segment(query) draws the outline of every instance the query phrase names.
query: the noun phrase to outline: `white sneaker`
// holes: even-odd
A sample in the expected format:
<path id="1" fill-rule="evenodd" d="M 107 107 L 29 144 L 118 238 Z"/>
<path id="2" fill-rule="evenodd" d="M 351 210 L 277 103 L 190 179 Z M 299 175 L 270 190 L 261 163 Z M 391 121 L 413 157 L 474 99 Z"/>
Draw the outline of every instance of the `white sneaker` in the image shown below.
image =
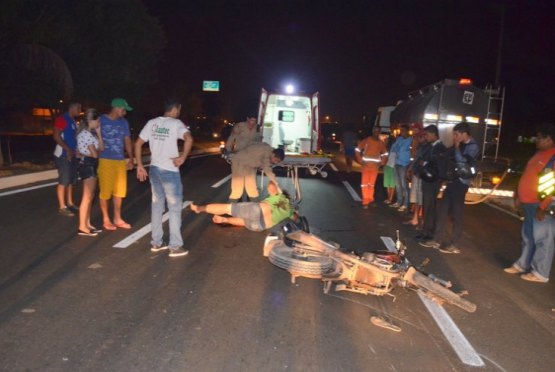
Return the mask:
<path id="1" fill-rule="evenodd" d="M 397 210 L 400 212 L 403 212 L 407 210 L 407 207 L 403 205 L 404 206 L 400 206 Z"/>
<path id="2" fill-rule="evenodd" d="M 169 246 L 165 245 L 160 246 L 154 245 L 151 248 L 151 252 L 158 252 L 163 250 L 167 250 Z"/>
<path id="3" fill-rule="evenodd" d="M 178 257 L 187 255 L 190 252 L 181 247 L 178 248 L 170 248 L 169 258 L 170 257 Z"/>

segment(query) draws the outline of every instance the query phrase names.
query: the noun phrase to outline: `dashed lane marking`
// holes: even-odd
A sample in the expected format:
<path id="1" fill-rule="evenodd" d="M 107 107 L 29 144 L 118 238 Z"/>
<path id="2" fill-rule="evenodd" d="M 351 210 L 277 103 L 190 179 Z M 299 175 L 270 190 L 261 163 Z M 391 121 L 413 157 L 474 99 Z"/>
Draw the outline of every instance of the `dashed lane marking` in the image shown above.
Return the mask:
<path id="1" fill-rule="evenodd" d="M 230 174 L 219 181 L 210 187 L 215 188 L 217 188 L 221 186 L 221 185 L 225 183 L 231 178 L 231 174 Z"/>
<path id="2" fill-rule="evenodd" d="M 343 184 L 354 200 L 358 202 L 361 202 L 361 198 L 360 197 L 357 193 L 347 181 L 342 181 Z"/>
<path id="3" fill-rule="evenodd" d="M 418 293 L 419 297 L 429 311 L 442 332 L 451 345 L 457 355 L 464 364 L 477 367 L 482 367 L 486 365 L 472 346 L 443 307 L 419 292 Z"/>
<path id="4" fill-rule="evenodd" d="M 116 248 L 126 248 L 152 231 L 151 222 L 140 229 L 130 235 L 126 238 L 117 243 L 112 247 Z M 169 212 L 163 213 L 162 222 L 163 223 L 169 220 Z M 182 209 L 184 209 L 192 203 L 192 201 L 184 201 L 182 205 Z"/>

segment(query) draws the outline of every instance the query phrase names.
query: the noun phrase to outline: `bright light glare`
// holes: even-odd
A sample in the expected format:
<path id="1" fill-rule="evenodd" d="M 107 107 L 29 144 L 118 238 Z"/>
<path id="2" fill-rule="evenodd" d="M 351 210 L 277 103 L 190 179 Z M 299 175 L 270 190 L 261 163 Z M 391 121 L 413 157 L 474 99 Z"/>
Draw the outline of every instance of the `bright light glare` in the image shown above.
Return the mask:
<path id="1" fill-rule="evenodd" d="M 287 94 L 291 94 L 294 93 L 295 89 L 293 85 L 292 84 L 288 84 L 287 86 L 286 84 L 285 90 Z"/>

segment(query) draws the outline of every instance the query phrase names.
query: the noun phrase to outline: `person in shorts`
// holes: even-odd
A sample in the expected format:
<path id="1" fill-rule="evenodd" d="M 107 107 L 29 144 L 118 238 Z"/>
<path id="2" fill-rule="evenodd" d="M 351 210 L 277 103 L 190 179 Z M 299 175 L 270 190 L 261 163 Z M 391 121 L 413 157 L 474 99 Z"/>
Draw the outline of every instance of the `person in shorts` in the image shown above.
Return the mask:
<path id="1" fill-rule="evenodd" d="M 111 111 L 107 114 L 101 116 L 100 120 L 105 150 L 100 154 L 98 170 L 100 194 L 99 197 L 101 210 L 103 217 L 103 226 L 105 230 L 116 230 L 117 228 L 130 229 L 131 225 L 124 220 L 121 215 L 122 203 L 127 194 L 127 170 L 133 170 L 133 149 L 128 121 L 125 118 L 126 113 L 132 110 L 124 98 L 114 98 L 111 103 Z M 109 206 L 108 202 L 112 198 L 113 206 L 113 224 L 109 214 Z M 125 155 L 125 151 L 129 157 L 126 161 Z"/>
<path id="2" fill-rule="evenodd" d="M 260 202 L 244 202 L 221 204 L 213 204 L 201 205 L 191 204 L 191 209 L 196 213 L 207 213 L 215 215 L 211 220 L 217 224 L 227 224 L 244 227 L 252 231 L 262 231 L 273 227 L 293 215 L 294 209 L 290 201 L 289 195 L 285 192 L 280 193 L 277 186 L 272 181 L 268 185 L 268 190 L 269 196 Z"/>
<path id="3" fill-rule="evenodd" d="M 76 102 L 71 102 L 68 107 L 68 111 L 55 119 L 53 138 L 57 144 L 54 153 L 56 166 L 58 170 L 58 174 L 57 197 L 59 206 L 58 210 L 60 214 L 71 217 L 79 210 L 75 205 L 73 199 L 73 185 L 77 185 L 77 172 L 78 162 L 76 156 L 76 136 L 77 124 L 75 119 L 78 117 L 81 111 L 81 104 Z"/>
<path id="4" fill-rule="evenodd" d="M 100 129 L 100 118 L 98 112 L 94 109 L 89 109 L 86 112 L 80 125 L 77 136 L 77 148 L 81 158 L 79 168 L 79 174 L 83 184 L 83 193 L 79 210 L 79 222 L 78 235 L 85 236 L 95 236 L 101 231 L 92 225 L 90 221 L 91 209 L 96 189 L 97 181 L 97 171 L 99 154 L 103 151 L 104 147 Z"/>

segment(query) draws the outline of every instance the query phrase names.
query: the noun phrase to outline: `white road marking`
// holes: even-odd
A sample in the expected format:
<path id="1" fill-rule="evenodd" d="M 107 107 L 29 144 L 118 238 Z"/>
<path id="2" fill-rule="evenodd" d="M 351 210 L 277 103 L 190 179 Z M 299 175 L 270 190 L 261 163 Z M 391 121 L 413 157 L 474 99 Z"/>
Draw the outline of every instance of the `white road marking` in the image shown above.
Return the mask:
<path id="1" fill-rule="evenodd" d="M 126 238 L 117 243 L 112 247 L 116 248 L 126 248 L 141 238 L 148 234 L 151 230 L 151 222 L 140 229 L 130 235 Z M 169 218 L 169 212 L 163 213 L 162 222 L 163 223 L 170 219 Z M 189 201 L 184 201 L 182 205 L 182 209 L 184 209 L 193 202 Z"/>
<path id="2" fill-rule="evenodd" d="M 338 172 L 338 168 L 334 165 L 336 164 L 331 163 L 329 164 L 332 169 L 336 172 Z"/>
<path id="3" fill-rule="evenodd" d="M 0 197 L 24 192 L 33 190 L 47 187 L 57 185 L 59 182 L 52 182 L 44 184 L 25 188 L 0 193 Z M 193 154 L 188 157 L 190 158 L 198 158 L 217 155 L 220 153 L 203 153 Z M 145 163 L 145 167 L 150 167 L 150 163 L 148 163 L 150 160 L 150 156 L 144 158 Z M 205 150 L 209 151 L 214 151 L 220 148 L 211 148 Z M 58 176 L 54 177 L 48 177 L 48 179 L 54 179 Z M 31 183 L 30 181 L 25 183 Z"/>
<path id="4" fill-rule="evenodd" d="M 225 183 L 231 178 L 231 174 L 225 177 L 224 178 L 213 185 L 210 187 L 214 188 L 217 188 L 221 186 L 221 185 Z"/>
<path id="5" fill-rule="evenodd" d="M 354 200 L 360 202 L 361 200 L 360 196 L 357 193 L 347 181 L 344 181 L 342 182 Z"/>
<path id="6" fill-rule="evenodd" d="M 0 192 L 0 197 L 10 195 L 19 193 L 29 191 L 36 189 L 52 186 L 58 184 L 58 182 L 53 182 L 45 184 L 34 186 L 16 190 L 9 191 L 1 193 Z"/>
<path id="7" fill-rule="evenodd" d="M 448 314 L 443 307 L 419 292 L 418 293 L 420 298 L 434 319 L 444 335 L 449 342 L 456 353 L 464 364 L 472 366 L 481 367 L 486 365 Z"/>

